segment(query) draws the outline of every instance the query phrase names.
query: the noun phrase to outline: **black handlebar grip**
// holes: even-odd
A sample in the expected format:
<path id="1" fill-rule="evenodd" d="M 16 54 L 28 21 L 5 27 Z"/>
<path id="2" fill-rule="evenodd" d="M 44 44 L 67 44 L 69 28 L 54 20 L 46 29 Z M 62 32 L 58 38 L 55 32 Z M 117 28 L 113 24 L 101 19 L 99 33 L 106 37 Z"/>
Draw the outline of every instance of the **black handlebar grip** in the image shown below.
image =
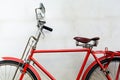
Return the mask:
<path id="1" fill-rule="evenodd" d="M 44 27 L 42 28 L 52 32 L 54 30 L 51 28 L 46 26 L 42 26 Z"/>

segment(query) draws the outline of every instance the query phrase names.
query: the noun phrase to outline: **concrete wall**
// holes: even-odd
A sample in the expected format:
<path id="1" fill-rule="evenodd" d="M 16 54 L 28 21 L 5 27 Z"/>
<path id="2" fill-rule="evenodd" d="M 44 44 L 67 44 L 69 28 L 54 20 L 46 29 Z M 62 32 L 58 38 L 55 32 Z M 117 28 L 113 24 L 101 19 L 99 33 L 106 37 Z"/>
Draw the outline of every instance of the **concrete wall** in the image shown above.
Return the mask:
<path id="1" fill-rule="evenodd" d="M 23 51 L 25 45 L 30 35 L 34 34 L 37 29 L 36 24 L 36 20 L 34 10 L 37 6 L 38 7 L 40 2 L 43 2 L 46 8 L 46 17 L 47 25 L 53 28 L 55 30 L 51 33 L 47 32 L 45 38 L 40 40 L 39 44 L 38 45 L 38 49 L 49 49 L 70 48 L 76 48 L 75 43 L 73 39 L 74 36 L 93 37 L 99 36 L 101 38 L 98 47 L 94 49 L 105 49 L 103 48 L 107 46 L 112 50 L 119 50 L 120 44 L 119 46 L 120 37 L 119 39 L 120 30 L 119 32 L 120 26 L 120 1 L 118 0 L 1 0 L 0 3 L 0 56 L 11 56 L 20 57 Z M 58 79 L 56 80 L 75 80 L 76 75 L 82 62 L 84 55 L 82 54 L 77 54 L 71 53 L 69 54 L 53 54 L 49 55 L 47 54 L 43 55 L 43 54 L 39 55 L 36 56 L 41 63 Z M 92 59 L 89 60 L 92 61 Z"/>

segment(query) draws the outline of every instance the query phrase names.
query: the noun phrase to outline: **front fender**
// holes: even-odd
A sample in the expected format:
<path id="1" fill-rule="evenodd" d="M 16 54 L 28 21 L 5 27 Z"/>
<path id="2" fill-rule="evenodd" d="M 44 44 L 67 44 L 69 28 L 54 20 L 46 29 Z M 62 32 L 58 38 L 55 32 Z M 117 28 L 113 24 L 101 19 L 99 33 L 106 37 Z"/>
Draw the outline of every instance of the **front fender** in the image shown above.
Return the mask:
<path id="1" fill-rule="evenodd" d="M 7 60 L 14 61 L 20 63 L 24 63 L 24 61 L 20 59 L 13 57 L 2 57 L 2 60 Z M 41 80 L 41 79 L 37 71 L 30 65 L 29 64 L 29 69 L 34 73 L 37 78 L 37 80 Z"/>

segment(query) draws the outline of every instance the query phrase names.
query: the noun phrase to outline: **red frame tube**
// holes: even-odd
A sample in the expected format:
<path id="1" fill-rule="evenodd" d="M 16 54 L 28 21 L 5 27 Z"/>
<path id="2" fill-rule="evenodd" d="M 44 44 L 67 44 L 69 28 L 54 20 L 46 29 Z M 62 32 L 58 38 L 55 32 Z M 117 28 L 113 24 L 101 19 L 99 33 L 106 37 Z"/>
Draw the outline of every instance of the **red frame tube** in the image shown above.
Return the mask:
<path id="1" fill-rule="evenodd" d="M 92 50 L 88 48 L 84 48 L 82 49 L 63 49 L 49 50 L 37 50 L 33 49 L 31 52 L 31 56 L 30 54 L 29 59 L 33 61 L 37 66 L 39 68 L 52 80 L 57 80 L 42 66 L 38 61 L 37 63 L 37 59 L 36 61 L 33 57 L 34 54 L 41 53 L 46 53 L 50 54 L 51 53 L 56 53 L 54 54 L 62 52 L 69 52 L 67 53 L 72 52 L 87 52 L 87 53 L 81 67 L 76 79 L 77 80 L 79 80 L 81 75 L 82 75 L 83 71 L 89 57 L 91 51 Z"/>
<path id="2" fill-rule="evenodd" d="M 52 80 L 56 80 L 44 67 L 40 64 L 36 61 L 38 60 L 35 60 L 32 56 L 31 59 L 42 71 Z"/>
<path id="3" fill-rule="evenodd" d="M 33 53 L 53 53 L 66 52 L 89 52 L 91 50 L 87 48 L 83 48 L 85 49 L 62 49 L 50 50 L 33 50 Z"/>
<path id="4" fill-rule="evenodd" d="M 30 64 L 26 63 L 22 71 L 22 73 L 20 77 L 20 80 L 22 80 L 24 76 L 24 74 L 25 74 L 27 69 L 29 65 Z"/>
<path id="5" fill-rule="evenodd" d="M 114 80 L 119 80 L 120 74 L 120 64 L 119 62 L 118 72 L 117 70 L 116 79 Z"/>
<path id="6" fill-rule="evenodd" d="M 103 70 L 104 68 L 100 62 L 99 58 L 97 58 L 95 54 L 106 54 L 106 52 L 104 51 L 90 51 L 92 50 L 88 48 L 84 48 L 82 49 L 64 49 L 50 50 L 37 50 L 33 49 L 32 48 L 31 53 L 29 57 L 29 60 L 33 61 L 37 66 L 39 68 L 52 80 L 56 80 L 42 65 L 33 58 L 33 55 L 39 53 L 56 53 L 54 54 L 62 52 L 69 52 L 67 53 L 72 52 L 87 52 L 87 53 L 84 59 L 81 67 L 77 76 L 76 80 L 80 80 L 80 78 L 84 70 L 84 66 L 85 67 L 87 62 L 90 55 L 91 54 L 92 54 L 95 60 L 100 66 Z M 118 56 L 119 55 L 120 57 L 120 53 L 118 52 L 117 52 L 113 54 Z M 111 80 L 111 79 L 109 75 L 105 76 L 109 79 L 107 80 Z M 23 69 L 23 72 L 25 71 L 26 67 Z M 24 66 L 29 66 L 27 64 Z M 23 76 L 20 77 L 22 78 Z M 21 74 L 23 75 L 25 74 Z M 21 80 L 23 79 L 21 79 L 19 79 Z M 119 72 L 118 73 L 119 75 Z"/>
<path id="7" fill-rule="evenodd" d="M 89 51 L 86 55 L 81 67 L 77 76 L 76 80 L 79 80 L 81 76 L 86 64 L 90 54 L 90 53 Z"/>

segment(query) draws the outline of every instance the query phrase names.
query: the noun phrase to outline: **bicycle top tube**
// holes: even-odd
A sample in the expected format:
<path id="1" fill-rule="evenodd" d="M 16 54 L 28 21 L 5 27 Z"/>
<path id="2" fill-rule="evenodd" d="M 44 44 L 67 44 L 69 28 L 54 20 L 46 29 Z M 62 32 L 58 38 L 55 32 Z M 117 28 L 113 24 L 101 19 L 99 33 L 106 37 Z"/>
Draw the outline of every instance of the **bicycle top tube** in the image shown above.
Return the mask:
<path id="1" fill-rule="evenodd" d="M 88 48 L 84 48 L 82 49 L 61 49 L 49 50 L 33 50 L 33 53 L 53 53 L 66 52 L 90 52 L 92 50 Z"/>

